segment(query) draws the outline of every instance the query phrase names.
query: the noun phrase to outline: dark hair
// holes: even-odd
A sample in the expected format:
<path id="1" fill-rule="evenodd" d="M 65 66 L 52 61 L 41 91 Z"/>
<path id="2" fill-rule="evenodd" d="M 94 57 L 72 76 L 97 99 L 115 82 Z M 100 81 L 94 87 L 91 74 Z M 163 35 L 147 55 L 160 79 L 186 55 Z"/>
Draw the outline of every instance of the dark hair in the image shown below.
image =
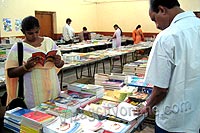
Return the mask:
<path id="1" fill-rule="evenodd" d="M 116 24 L 112 27 L 116 27 L 119 28 L 121 32 L 121 37 L 123 33 L 120 27 Z"/>
<path id="2" fill-rule="evenodd" d="M 137 25 L 136 29 L 141 28 L 141 25 Z"/>
<path id="3" fill-rule="evenodd" d="M 71 22 L 73 21 L 69 18 L 67 18 L 66 21 L 66 23 Z"/>
<path id="4" fill-rule="evenodd" d="M 177 6 L 180 7 L 180 5 L 178 1 L 179 0 L 150 0 L 150 9 L 155 12 L 158 13 L 159 9 L 158 11 L 158 6 L 160 5 L 168 8 L 169 9 L 170 9 Z"/>
<path id="5" fill-rule="evenodd" d="M 83 30 L 86 31 L 88 29 L 85 27 L 83 27 Z"/>
<path id="6" fill-rule="evenodd" d="M 25 17 L 22 21 L 21 26 L 21 30 L 24 34 L 25 31 L 28 31 L 35 28 L 40 28 L 39 22 L 38 19 L 32 16 L 27 16 L 29 17 Z"/>

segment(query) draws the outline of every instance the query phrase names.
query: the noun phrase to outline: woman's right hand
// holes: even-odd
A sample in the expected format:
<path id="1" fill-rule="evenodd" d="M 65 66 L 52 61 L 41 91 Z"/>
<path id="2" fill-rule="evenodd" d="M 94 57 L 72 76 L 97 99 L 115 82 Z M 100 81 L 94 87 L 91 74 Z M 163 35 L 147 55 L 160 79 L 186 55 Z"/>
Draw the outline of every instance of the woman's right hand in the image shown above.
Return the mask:
<path id="1" fill-rule="evenodd" d="M 30 57 L 24 65 L 25 65 L 25 66 L 28 70 L 32 68 L 39 62 L 40 58 L 41 57 Z"/>

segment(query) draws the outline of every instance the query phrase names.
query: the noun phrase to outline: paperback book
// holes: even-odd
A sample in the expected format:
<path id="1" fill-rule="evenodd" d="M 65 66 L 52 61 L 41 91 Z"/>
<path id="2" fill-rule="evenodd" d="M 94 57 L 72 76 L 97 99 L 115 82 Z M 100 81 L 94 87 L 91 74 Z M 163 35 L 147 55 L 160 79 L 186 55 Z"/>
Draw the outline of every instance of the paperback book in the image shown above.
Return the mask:
<path id="1" fill-rule="evenodd" d="M 112 108 L 112 111 L 109 112 L 109 114 L 118 118 L 124 119 L 125 120 L 130 123 L 131 122 L 135 120 L 135 119 L 139 117 L 139 115 L 135 115 L 134 112 L 135 109 L 136 111 L 137 107 L 137 106 L 132 105 L 126 102 L 123 102 L 119 103 L 117 107 Z"/>
<path id="2" fill-rule="evenodd" d="M 50 51 L 46 53 L 42 52 L 38 52 L 32 53 L 32 57 L 39 57 L 39 59 L 37 63 L 41 64 L 43 67 L 45 63 L 49 61 L 53 61 L 55 54 L 56 56 L 57 50 L 53 50 L 51 51 Z"/>
<path id="3" fill-rule="evenodd" d="M 18 108 L 15 108 L 11 110 L 6 111 L 5 116 L 7 116 L 11 119 L 16 120 L 14 121 L 19 121 L 20 122 L 22 118 L 22 114 L 23 115 L 27 113 L 32 112 L 31 110 L 22 108 L 20 107 L 16 107 Z"/>
<path id="4" fill-rule="evenodd" d="M 60 97 L 58 97 L 54 99 L 54 103 L 58 106 L 68 109 L 72 111 L 72 113 L 75 113 L 77 109 L 77 108 L 81 106 L 81 104 L 78 100 L 70 98 Z"/>
<path id="5" fill-rule="evenodd" d="M 71 123 L 67 121 L 63 120 L 65 121 L 62 121 L 62 118 L 58 117 L 56 119 L 46 125 L 44 125 L 43 130 L 44 133 L 78 133 L 82 132 L 82 128 L 80 123 L 76 122 Z"/>
<path id="6" fill-rule="evenodd" d="M 108 120 L 104 120 L 103 122 L 103 126 L 102 129 L 104 129 L 106 131 L 113 133 L 126 133 L 127 131 L 130 127 L 130 125 L 128 124 L 121 123 L 113 121 Z"/>

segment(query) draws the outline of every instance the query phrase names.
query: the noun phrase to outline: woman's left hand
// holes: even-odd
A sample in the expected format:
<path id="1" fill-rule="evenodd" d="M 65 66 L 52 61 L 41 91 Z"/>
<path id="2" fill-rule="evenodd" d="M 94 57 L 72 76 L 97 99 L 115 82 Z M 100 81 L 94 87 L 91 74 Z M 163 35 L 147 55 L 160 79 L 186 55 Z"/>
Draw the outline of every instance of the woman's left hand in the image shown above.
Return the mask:
<path id="1" fill-rule="evenodd" d="M 59 55 L 55 55 L 54 58 L 54 63 L 57 68 L 61 68 L 64 64 L 64 62 L 65 61 L 61 60 L 61 56 Z"/>

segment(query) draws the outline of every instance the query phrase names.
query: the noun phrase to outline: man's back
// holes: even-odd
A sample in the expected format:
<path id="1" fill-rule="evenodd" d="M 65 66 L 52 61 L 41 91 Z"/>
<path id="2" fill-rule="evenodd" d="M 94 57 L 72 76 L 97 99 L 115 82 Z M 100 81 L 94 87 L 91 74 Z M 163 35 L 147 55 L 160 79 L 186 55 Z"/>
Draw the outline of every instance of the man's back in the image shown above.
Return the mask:
<path id="1" fill-rule="evenodd" d="M 147 81 L 159 87 L 164 88 L 169 88 L 168 93 L 165 99 L 158 106 L 158 110 L 156 116 L 156 122 L 159 127 L 168 131 L 178 132 L 182 131 L 187 132 L 196 132 L 200 127 L 200 114 L 199 116 L 200 108 L 200 104 L 197 99 L 200 97 L 200 88 L 199 90 L 200 82 L 200 62 L 198 61 L 200 58 L 200 19 L 196 18 L 195 15 L 190 12 L 185 12 L 177 15 L 172 22 L 171 25 L 159 34 L 155 41 L 155 45 L 153 49 L 157 53 L 151 52 L 157 55 L 156 58 L 152 56 L 150 67 L 148 70 Z"/>

